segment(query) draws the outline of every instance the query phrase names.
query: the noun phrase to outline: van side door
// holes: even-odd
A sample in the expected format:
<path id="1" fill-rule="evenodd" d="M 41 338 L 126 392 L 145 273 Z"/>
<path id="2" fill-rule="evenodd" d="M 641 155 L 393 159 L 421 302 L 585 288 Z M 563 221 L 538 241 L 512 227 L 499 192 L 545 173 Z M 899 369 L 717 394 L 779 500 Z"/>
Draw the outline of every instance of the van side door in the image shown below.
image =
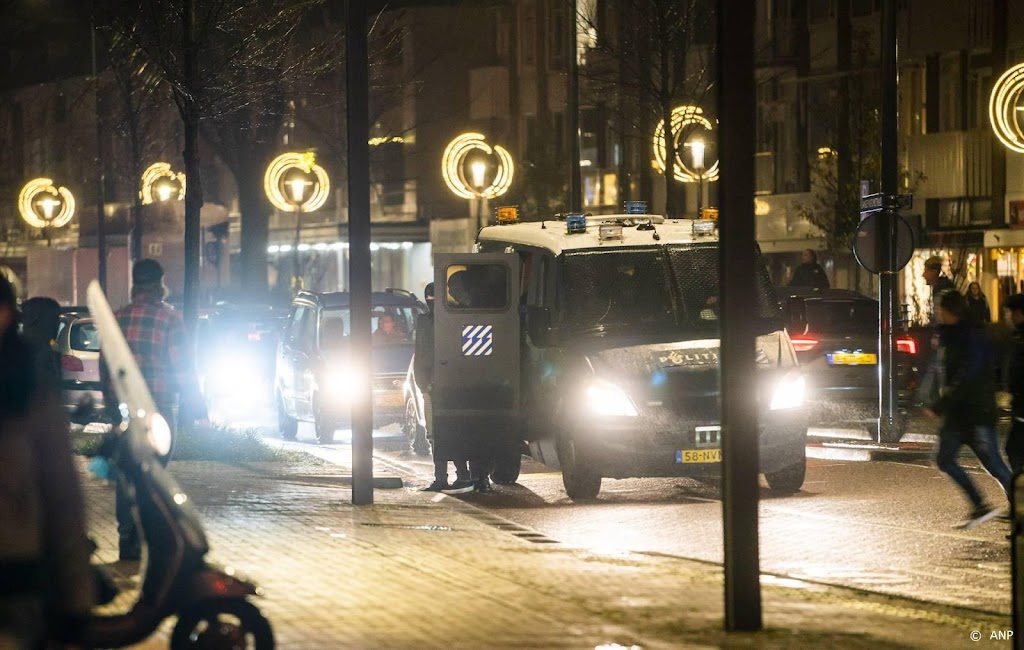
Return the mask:
<path id="1" fill-rule="evenodd" d="M 517 425 L 521 401 L 520 390 L 521 320 L 520 269 L 519 255 L 512 253 L 463 253 L 435 255 L 435 362 L 433 388 L 433 409 L 437 428 L 451 422 L 454 426 L 475 425 L 505 429 Z"/>

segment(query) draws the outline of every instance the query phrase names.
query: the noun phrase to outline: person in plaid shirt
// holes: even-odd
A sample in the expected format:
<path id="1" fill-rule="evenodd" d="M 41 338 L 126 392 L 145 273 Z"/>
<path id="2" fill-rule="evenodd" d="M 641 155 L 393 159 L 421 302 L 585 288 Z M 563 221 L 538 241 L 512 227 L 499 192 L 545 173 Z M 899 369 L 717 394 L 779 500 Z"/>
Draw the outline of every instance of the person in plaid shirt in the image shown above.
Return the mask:
<path id="1" fill-rule="evenodd" d="M 179 418 L 184 421 L 206 420 L 206 409 L 198 388 L 194 368 L 194 360 L 187 344 L 187 338 L 181 315 L 163 300 L 167 291 L 163 283 L 163 269 L 157 261 L 143 258 L 133 265 L 131 303 L 116 312 L 118 322 L 133 353 L 158 409 L 174 433 Z M 140 542 L 130 508 L 131 502 L 118 483 L 116 511 L 118 523 L 120 560 L 137 561 L 141 555 Z M 118 401 L 114 394 L 105 362 L 101 364 L 107 409 L 113 421 L 119 421 Z M 166 466 L 171 453 L 159 459 Z"/>

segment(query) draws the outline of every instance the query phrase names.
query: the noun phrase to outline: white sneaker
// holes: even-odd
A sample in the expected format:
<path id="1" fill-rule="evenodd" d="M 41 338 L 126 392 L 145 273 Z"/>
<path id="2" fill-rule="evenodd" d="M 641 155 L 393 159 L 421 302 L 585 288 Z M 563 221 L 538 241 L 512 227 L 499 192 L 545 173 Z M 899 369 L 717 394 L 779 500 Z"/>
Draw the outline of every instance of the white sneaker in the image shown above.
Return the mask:
<path id="1" fill-rule="evenodd" d="M 999 508 L 994 508 L 987 506 L 982 506 L 973 510 L 967 519 L 956 526 L 956 528 L 967 530 L 972 529 L 998 516 L 1001 511 Z"/>

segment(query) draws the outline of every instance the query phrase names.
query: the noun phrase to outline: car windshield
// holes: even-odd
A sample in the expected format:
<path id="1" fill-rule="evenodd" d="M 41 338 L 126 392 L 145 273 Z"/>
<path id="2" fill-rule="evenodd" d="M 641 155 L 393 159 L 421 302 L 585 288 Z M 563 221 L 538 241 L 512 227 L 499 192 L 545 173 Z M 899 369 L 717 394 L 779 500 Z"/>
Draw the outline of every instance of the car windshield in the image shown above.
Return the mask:
<path id="1" fill-rule="evenodd" d="M 372 307 L 371 318 L 372 341 L 374 346 L 409 344 L 413 342 L 414 327 L 417 310 L 407 306 L 378 306 Z M 319 333 L 319 346 L 324 349 L 340 347 L 348 343 L 351 332 L 351 316 L 349 308 L 324 309 L 321 314 Z"/>
<path id="2" fill-rule="evenodd" d="M 98 352 L 100 349 L 100 343 L 98 330 L 93 322 L 77 322 L 72 324 L 69 334 L 69 344 L 72 350 L 79 351 Z"/>
<path id="3" fill-rule="evenodd" d="M 580 332 L 638 328 L 643 331 L 678 330 L 706 335 L 717 332 L 719 313 L 718 246 L 703 244 L 577 252 L 565 254 L 562 270 L 564 282 L 564 323 L 571 331 Z M 758 253 L 757 266 L 758 314 L 764 318 L 778 318 L 778 307 L 769 276 Z"/>
<path id="4" fill-rule="evenodd" d="M 859 299 L 815 299 L 804 301 L 803 314 L 794 314 L 794 319 L 802 322 L 810 332 L 821 333 L 841 333 L 860 332 L 877 333 L 879 315 L 877 303 L 873 300 Z"/>

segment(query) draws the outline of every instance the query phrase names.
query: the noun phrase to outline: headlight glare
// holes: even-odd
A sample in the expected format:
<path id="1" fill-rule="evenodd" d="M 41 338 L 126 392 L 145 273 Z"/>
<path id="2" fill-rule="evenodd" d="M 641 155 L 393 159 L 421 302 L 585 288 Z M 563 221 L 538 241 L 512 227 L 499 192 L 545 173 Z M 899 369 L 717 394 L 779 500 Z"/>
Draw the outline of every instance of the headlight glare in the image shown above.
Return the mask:
<path id="1" fill-rule="evenodd" d="M 630 397 L 619 387 L 608 382 L 596 381 L 587 386 L 586 397 L 590 412 L 595 415 L 604 416 L 617 416 L 636 417 L 638 413 Z"/>
<path id="2" fill-rule="evenodd" d="M 153 413 L 148 430 L 148 440 L 151 446 L 156 453 L 161 456 L 165 456 L 170 453 L 171 447 L 171 431 L 167 421 L 160 413 Z"/>
<path id="3" fill-rule="evenodd" d="M 799 408 L 804 405 L 806 390 L 806 381 L 803 375 L 797 374 L 789 374 L 784 377 L 776 384 L 770 406 L 771 411 Z"/>
<path id="4" fill-rule="evenodd" d="M 352 394 L 356 385 L 357 378 L 355 373 L 348 369 L 332 369 L 327 373 L 326 382 L 327 393 L 335 398 L 349 398 Z"/>

